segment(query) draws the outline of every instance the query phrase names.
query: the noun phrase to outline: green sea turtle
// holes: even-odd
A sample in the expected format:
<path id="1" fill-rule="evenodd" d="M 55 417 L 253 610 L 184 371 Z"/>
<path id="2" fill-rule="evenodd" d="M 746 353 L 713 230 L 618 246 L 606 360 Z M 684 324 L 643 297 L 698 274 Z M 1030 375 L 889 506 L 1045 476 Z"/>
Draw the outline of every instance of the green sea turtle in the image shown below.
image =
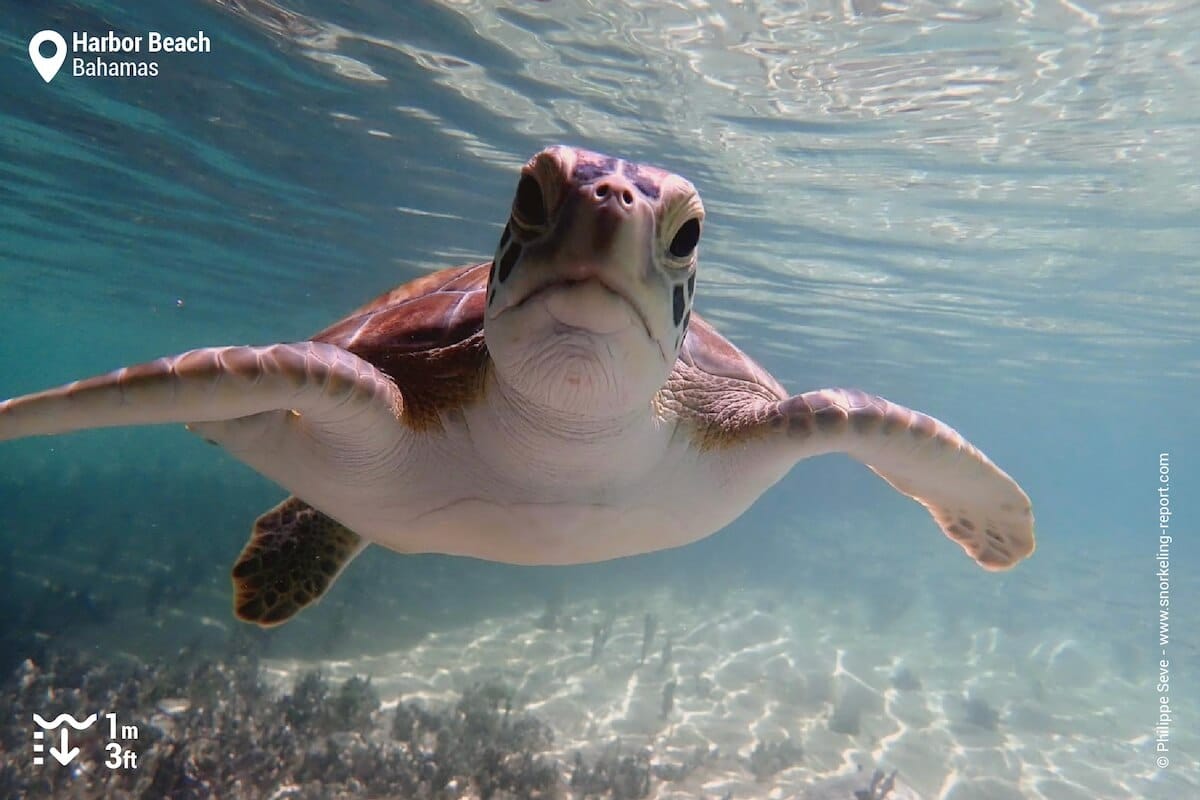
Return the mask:
<path id="1" fill-rule="evenodd" d="M 305 342 L 198 349 L 0 403 L 0 440 L 110 426 L 180 422 L 287 489 L 294 495 L 260 517 L 233 571 L 236 614 L 261 625 L 279 624 L 319 598 L 349 561 L 370 542 L 404 553 L 437 552 L 519 564 L 571 564 L 617 558 L 691 543 L 728 525 L 801 459 L 830 452 L 846 452 L 927 508 L 943 531 L 986 569 L 1010 568 L 1035 548 L 1030 500 L 1014 481 L 948 425 L 860 390 L 828 389 L 793 395 L 692 311 L 704 208 L 691 182 L 663 170 L 562 146 L 539 152 L 524 166 L 493 261 L 431 273 L 382 295 Z"/>

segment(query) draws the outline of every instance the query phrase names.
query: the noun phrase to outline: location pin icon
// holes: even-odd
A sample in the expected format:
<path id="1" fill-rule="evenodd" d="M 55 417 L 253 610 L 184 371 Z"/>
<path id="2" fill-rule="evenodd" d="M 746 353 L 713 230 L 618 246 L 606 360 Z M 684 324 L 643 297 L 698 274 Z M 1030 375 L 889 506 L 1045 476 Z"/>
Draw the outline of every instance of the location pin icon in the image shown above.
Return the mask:
<path id="1" fill-rule="evenodd" d="M 66 58 L 66 42 L 60 34 L 52 30 L 43 30 L 35 35 L 29 42 L 29 55 L 33 64 L 45 82 L 49 83 L 55 76 L 62 66 Z M 43 56 L 40 49 L 44 42 L 51 42 L 54 46 L 55 50 L 52 56 L 48 57 Z"/>

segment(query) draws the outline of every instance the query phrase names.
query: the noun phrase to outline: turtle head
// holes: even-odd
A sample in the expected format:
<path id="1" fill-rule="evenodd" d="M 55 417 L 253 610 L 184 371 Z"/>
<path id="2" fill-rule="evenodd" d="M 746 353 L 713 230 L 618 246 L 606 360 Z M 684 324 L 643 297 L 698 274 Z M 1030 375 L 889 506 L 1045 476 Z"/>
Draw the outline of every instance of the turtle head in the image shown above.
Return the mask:
<path id="1" fill-rule="evenodd" d="M 485 338 L 499 379 L 527 399 L 545 407 L 578 414 L 617 414 L 643 407 L 669 376 L 687 328 L 694 291 L 698 244 L 704 220 L 703 204 L 691 182 L 663 170 L 568 147 L 551 147 L 537 154 L 524 166 L 490 272 L 485 321 Z"/>

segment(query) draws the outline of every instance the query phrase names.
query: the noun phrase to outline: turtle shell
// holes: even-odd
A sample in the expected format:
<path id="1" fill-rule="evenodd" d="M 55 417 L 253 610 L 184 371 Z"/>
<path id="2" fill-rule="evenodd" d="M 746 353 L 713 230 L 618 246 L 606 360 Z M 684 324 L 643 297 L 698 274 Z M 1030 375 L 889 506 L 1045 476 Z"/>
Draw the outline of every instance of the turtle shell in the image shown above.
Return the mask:
<path id="1" fill-rule="evenodd" d="M 486 286 L 491 262 L 446 269 L 418 278 L 379 296 L 313 337 L 314 341 L 333 343 L 369 362 L 394 379 L 404 401 L 402 422 L 417 430 L 441 430 L 441 413 L 462 408 L 481 396 L 489 363 L 483 332 Z"/>
<path id="2" fill-rule="evenodd" d="M 463 342 L 482 331 L 485 307 L 485 293 L 491 261 L 477 264 L 445 269 L 425 275 L 380 295 L 314 336 L 312 340 L 335 344 L 384 369 L 377 359 L 385 354 L 415 353 L 447 347 Z"/>

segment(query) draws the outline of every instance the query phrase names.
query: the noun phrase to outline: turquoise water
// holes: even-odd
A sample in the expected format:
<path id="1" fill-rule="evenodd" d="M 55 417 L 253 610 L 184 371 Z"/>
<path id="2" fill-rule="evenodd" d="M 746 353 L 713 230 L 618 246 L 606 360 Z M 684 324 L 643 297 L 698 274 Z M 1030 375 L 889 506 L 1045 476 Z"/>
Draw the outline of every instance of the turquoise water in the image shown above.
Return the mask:
<path id="1" fill-rule="evenodd" d="M 279 488 L 175 427 L 104 431 L 0 444 L 0 557 L 5 672 L 70 651 L 97 661 L 212 656 L 234 638 L 280 676 L 295 662 L 373 676 L 385 700 L 411 699 L 372 658 L 527 620 L 560 601 L 575 610 L 562 647 L 589 648 L 592 617 L 615 609 L 630 641 L 640 640 L 643 608 L 656 608 L 665 630 L 674 602 L 724 621 L 758 613 L 783 621 L 793 663 L 864 659 L 852 672 L 878 693 L 887 690 L 886 653 L 925 668 L 932 733 L 916 745 L 892 727 L 828 739 L 829 707 L 801 704 L 782 725 L 810 757 L 766 780 L 707 778 L 681 783 L 655 778 L 654 796 L 787 796 L 848 764 L 870 760 L 898 770 L 916 796 L 962 798 L 1187 797 L 1200 793 L 1194 721 L 1199 687 L 1194 496 L 1200 324 L 1200 14 L 1193 2 L 548 2 L 276 3 L 242 0 L 166 4 L 68 3 L 49 9 L 0 0 L 0 397 L 15 395 L 200 345 L 300 340 L 379 292 L 433 269 L 489 258 L 506 219 L 519 165 L 540 148 L 560 141 L 662 166 L 691 178 L 707 205 L 697 309 L 793 390 L 855 385 L 950 422 L 1021 482 L 1035 503 L 1039 552 L 1010 574 L 985 575 L 940 538 L 924 514 L 855 464 L 832 458 L 803 463 L 728 530 L 687 549 L 594 566 L 551 571 L 371 551 L 348 570 L 323 604 L 250 643 L 230 615 L 227 571 L 256 515 L 282 498 Z M 157 78 L 39 78 L 27 59 L 28 38 L 42 30 L 207 33 L 212 53 L 162 55 Z M 1171 683 L 1179 715 L 1167 769 L 1153 766 L 1158 671 L 1157 506 L 1160 454 L 1169 453 L 1173 500 Z M 551 706 L 527 673 L 538 659 L 518 650 L 474 666 L 518 686 L 518 697 L 581 748 L 628 735 L 628 747 L 694 747 L 678 730 L 573 726 L 588 713 Z M 721 700 L 694 690 L 691 673 L 678 676 L 688 735 L 719 744 L 732 758 L 781 733 L 717 734 L 703 720 Z M 983 695 L 1001 714 L 995 741 L 936 722 L 962 692 Z M 7 737 L 1 759 L 27 769 L 29 741 Z M 449 656 L 419 662 L 464 684 Z M 1059 726 L 1023 724 L 1034 707 Z M 1046 654 L 1072 652 L 1068 668 Z"/>

